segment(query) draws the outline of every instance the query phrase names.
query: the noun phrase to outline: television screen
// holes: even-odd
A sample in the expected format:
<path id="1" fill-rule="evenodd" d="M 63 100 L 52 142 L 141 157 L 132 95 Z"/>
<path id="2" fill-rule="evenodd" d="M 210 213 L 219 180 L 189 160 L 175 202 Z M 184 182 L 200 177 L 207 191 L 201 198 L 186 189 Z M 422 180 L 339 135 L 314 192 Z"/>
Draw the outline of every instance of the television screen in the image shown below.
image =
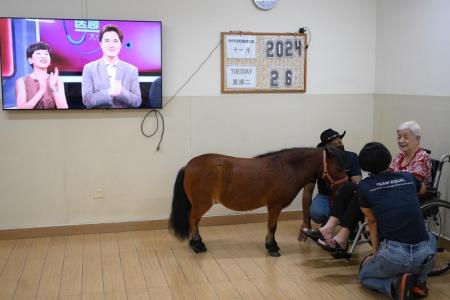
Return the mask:
<path id="1" fill-rule="evenodd" d="M 162 108 L 162 25 L 160 21 L 140 21 L 77 19 L 6 18 L 0 18 L 0 45 L 2 98 L 3 110 L 28 109 L 74 109 L 117 108 Z"/>

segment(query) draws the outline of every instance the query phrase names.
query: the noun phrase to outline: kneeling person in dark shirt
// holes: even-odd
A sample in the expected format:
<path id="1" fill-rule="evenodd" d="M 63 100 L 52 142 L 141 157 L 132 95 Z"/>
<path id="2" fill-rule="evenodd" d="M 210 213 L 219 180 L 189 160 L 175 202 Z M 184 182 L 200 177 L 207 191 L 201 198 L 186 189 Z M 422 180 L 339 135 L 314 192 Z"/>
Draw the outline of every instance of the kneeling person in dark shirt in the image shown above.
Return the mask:
<path id="1" fill-rule="evenodd" d="M 367 171 L 371 174 L 359 183 L 358 190 L 359 204 L 369 224 L 369 228 L 372 245 L 372 255 L 363 260 L 359 276 L 362 285 L 397 299 L 412 299 L 413 294 L 423 297 L 427 295 L 426 281 L 427 275 L 432 269 L 434 264 L 436 248 L 436 240 L 434 235 L 426 231 L 417 193 L 424 189 L 421 184 L 412 174 L 404 172 L 399 173 L 388 170 L 391 159 L 391 155 L 384 145 L 374 142 L 365 145 L 359 155 L 359 164 L 363 170 Z"/>

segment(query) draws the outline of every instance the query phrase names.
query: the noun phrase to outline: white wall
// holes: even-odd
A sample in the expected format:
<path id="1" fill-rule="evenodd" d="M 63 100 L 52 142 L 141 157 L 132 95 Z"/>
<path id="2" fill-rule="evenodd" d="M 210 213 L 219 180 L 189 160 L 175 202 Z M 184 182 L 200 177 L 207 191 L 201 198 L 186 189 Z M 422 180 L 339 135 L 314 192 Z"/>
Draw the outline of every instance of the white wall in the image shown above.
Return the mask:
<path id="1" fill-rule="evenodd" d="M 51 0 L 34 1 L 14 0 L 2 0 L 0 7 L 3 16 L 76 18 L 81 17 L 117 19 L 163 20 L 164 95 L 166 101 L 183 83 L 219 40 L 221 31 L 238 30 L 265 32 L 295 32 L 302 26 L 309 26 L 314 34 L 308 54 L 307 94 L 270 94 L 220 95 L 220 54 L 217 50 L 203 68 L 174 100 L 162 110 L 166 123 L 166 131 L 160 152 L 156 152 L 157 138 L 147 139 L 140 134 L 140 125 L 144 112 L 135 111 L 43 112 L 0 112 L 0 229 L 41 226 L 125 221 L 168 218 L 175 173 L 193 156 L 207 152 L 216 152 L 245 157 L 293 146 L 316 146 L 321 131 L 329 127 L 348 132 L 344 141 L 347 147 L 356 151 L 372 137 L 373 125 L 375 70 L 376 2 L 372 0 L 353 0 L 281 1 L 273 10 L 266 12 L 256 9 L 251 1 L 234 0 L 224 1 L 201 0 L 193 1 L 160 0 L 156 1 L 130 0 L 125 3 L 113 0 L 89 1 L 85 7 L 85 1 Z M 92 199 L 96 187 L 105 187 L 105 199 Z M 226 209 L 216 205 L 209 214 L 230 214 Z M 291 209 L 301 207 L 297 199 Z M 150 120 L 146 125 L 148 132 L 153 125 Z"/>
<path id="2" fill-rule="evenodd" d="M 450 96 L 450 86 L 449 82 L 450 74 L 450 1 L 446 0 L 378 0 L 377 10 L 376 73 L 376 94 L 385 94 L 426 95 L 439 96 Z"/>

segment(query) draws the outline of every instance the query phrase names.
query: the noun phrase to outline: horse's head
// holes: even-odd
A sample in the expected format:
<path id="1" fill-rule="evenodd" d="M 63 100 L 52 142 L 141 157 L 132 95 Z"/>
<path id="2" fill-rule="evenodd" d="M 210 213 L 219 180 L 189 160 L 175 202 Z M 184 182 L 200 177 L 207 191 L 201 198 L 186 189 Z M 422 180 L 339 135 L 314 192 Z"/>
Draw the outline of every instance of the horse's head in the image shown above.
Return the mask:
<path id="1" fill-rule="evenodd" d="M 330 186 L 331 190 L 336 190 L 344 183 L 348 180 L 348 177 L 346 171 L 349 167 L 350 163 L 345 152 L 335 147 L 330 146 L 324 148 L 323 153 L 323 170 L 322 177 Z"/>

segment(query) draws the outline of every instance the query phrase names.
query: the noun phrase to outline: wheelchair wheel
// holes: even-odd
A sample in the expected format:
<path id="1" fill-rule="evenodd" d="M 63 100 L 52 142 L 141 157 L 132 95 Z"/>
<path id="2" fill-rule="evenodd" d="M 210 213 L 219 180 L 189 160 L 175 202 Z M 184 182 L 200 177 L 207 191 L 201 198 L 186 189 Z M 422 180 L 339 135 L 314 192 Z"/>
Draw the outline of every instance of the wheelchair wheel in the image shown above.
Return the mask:
<path id="1" fill-rule="evenodd" d="M 450 267 L 450 206 L 450 202 L 442 201 L 432 201 L 422 205 L 421 208 L 427 230 L 435 235 L 437 240 L 437 249 L 435 265 L 429 276 L 434 276 L 439 275 L 447 271 Z"/>

